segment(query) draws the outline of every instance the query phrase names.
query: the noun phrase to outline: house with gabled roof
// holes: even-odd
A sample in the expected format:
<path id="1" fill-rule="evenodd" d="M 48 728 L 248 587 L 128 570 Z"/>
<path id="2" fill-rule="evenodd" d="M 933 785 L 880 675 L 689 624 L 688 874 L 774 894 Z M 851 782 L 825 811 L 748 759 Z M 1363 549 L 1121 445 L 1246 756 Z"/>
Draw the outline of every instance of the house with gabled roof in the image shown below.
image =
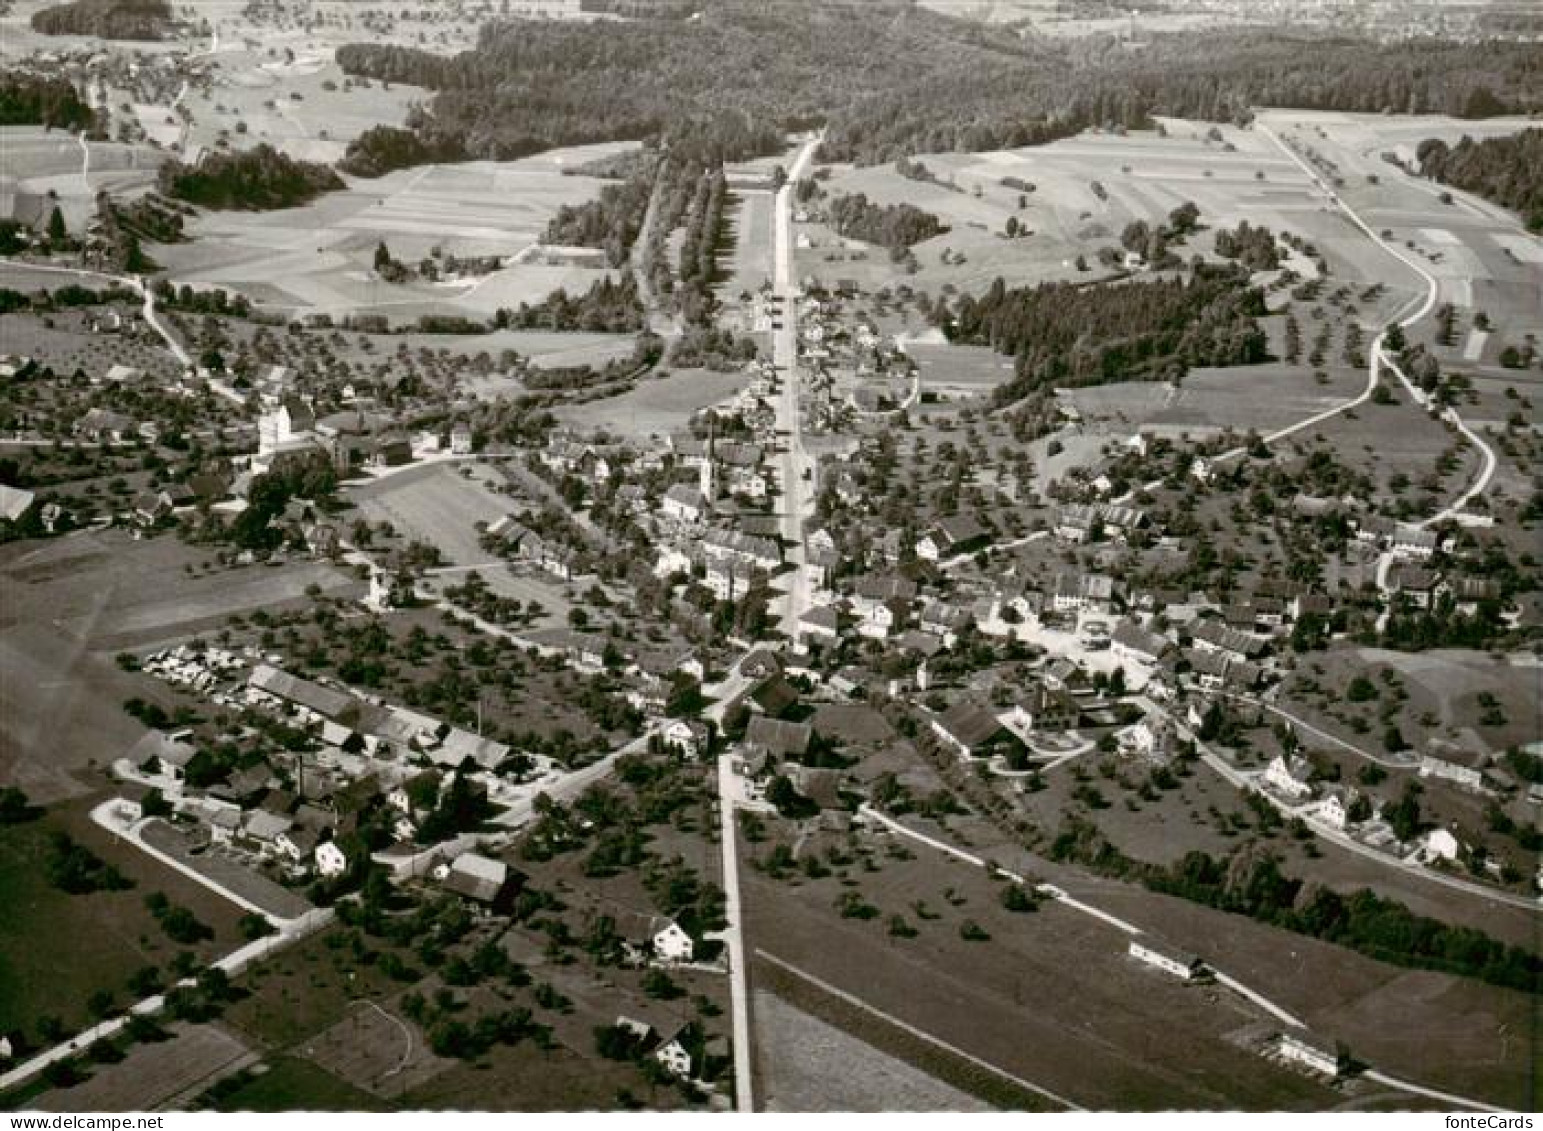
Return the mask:
<path id="1" fill-rule="evenodd" d="M 934 716 L 931 723 L 934 733 L 966 758 L 980 758 L 1009 753 L 1023 749 L 1023 741 L 1003 724 L 988 707 L 969 699 L 961 699 L 941 715 Z"/>
<path id="2" fill-rule="evenodd" d="M 802 758 L 807 752 L 813 736 L 812 728 L 806 723 L 799 723 L 758 715 L 751 718 L 746 730 L 744 745 L 752 752 L 774 755 L 780 758 Z"/>

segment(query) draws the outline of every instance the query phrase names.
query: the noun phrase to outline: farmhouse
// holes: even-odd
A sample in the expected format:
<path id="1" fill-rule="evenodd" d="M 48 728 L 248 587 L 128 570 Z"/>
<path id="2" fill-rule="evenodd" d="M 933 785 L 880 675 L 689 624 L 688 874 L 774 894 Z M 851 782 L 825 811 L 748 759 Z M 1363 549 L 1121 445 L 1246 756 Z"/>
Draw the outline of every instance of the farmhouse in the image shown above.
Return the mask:
<path id="1" fill-rule="evenodd" d="M 443 880 L 444 889 L 467 899 L 490 907 L 500 902 L 512 891 L 514 873 L 501 861 L 473 853 L 463 853 L 452 862 Z"/>
<path id="2" fill-rule="evenodd" d="M 1275 757 L 1269 764 L 1263 776 L 1264 783 L 1280 793 L 1297 801 L 1312 796 L 1313 790 L 1310 780 L 1312 769 L 1305 759 L 1282 754 Z"/>
<path id="3" fill-rule="evenodd" d="M 946 712 L 932 720 L 932 728 L 937 735 L 958 750 L 962 757 L 986 757 L 1023 749 L 1022 740 L 1009 729 L 983 705 L 966 699 L 958 702 Z"/>
<path id="4" fill-rule="evenodd" d="M 1118 658 L 1150 664 L 1155 663 L 1173 647 L 1165 637 L 1145 630 L 1130 620 L 1120 620 L 1111 635 L 1111 653 Z"/>
<path id="5" fill-rule="evenodd" d="M 1187 981 L 1192 981 L 1202 976 L 1205 971 L 1204 964 L 1198 957 L 1175 948 L 1150 936 L 1141 936 L 1131 939 L 1128 946 L 1129 955 L 1142 962 Z"/>
<path id="6" fill-rule="evenodd" d="M 1336 1079 L 1343 1071 L 1347 1058 L 1336 1042 L 1322 1038 L 1304 1029 L 1291 1029 L 1280 1034 L 1278 1050 L 1282 1058 Z"/>
<path id="7" fill-rule="evenodd" d="M 770 754 L 782 757 L 800 758 L 805 755 L 812 739 L 812 729 L 807 723 L 797 723 L 758 715 L 751 718 L 744 739 L 745 745 L 752 754 Z"/>
<path id="8" fill-rule="evenodd" d="M 936 562 L 947 556 L 970 552 L 983 546 L 989 541 L 990 533 L 980 522 L 968 516 L 952 516 L 940 520 L 934 528 L 916 543 L 916 555 L 924 560 Z"/>
<path id="9" fill-rule="evenodd" d="M 1440 747 L 1433 746 L 1422 755 L 1419 771 L 1421 777 L 1435 777 L 1450 781 L 1469 789 L 1479 790 L 1483 785 L 1483 771 L 1488 762 L 1488 756 L 1481 751 L 1473 751 L 1445 744 Z"/>
<path id="10" fill-rule="evenodd" d="M 1216 652 L 1238 660 L 1253 660 L 1263 653 L 1266 647 L 1266 642 L 1213 620 L 1202 620 L 1195 623 L 1191 631 L 1195 646 L 1203 651 Z"/>

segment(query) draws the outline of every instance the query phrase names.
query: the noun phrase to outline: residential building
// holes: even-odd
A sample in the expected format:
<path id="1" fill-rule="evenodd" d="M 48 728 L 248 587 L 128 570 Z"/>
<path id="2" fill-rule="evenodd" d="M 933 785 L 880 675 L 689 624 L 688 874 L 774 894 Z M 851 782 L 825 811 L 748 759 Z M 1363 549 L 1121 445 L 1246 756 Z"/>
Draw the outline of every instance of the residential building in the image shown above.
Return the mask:
<path id="1" fill-rule="evenodd" d="M 1310 781 L 1313 767 L 1303 758 L 1282 754 L 1276 756 L 1269 764 L 1263 776 L 1264 783 L 1279 793 L 1293 800 L 1302 800 L 1312 796 L 1313 788 Z"/>
<path id="2" fill-rule="evenodd" d="M 1173 947 L 1148 935 L 1142 935 L 1131 939 L 1128 945 L 1129 955 L 1149 965 L 1187 981 L 1193 981 L 1205 973 L 1204 963 L 1196 956 Z"/>

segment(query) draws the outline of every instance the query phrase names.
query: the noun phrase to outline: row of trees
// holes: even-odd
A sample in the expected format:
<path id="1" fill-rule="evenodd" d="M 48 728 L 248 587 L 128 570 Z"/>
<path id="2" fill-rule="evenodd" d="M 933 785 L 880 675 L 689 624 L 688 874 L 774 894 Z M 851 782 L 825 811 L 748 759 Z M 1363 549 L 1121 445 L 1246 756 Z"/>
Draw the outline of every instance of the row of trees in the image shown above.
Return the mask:
<path id="1" fill-rule="evenodd" d="M 1050 846 L 1053 859 L 1079 862 L 1100 872 L 1139 880 L 1149 888 L 1341 945 L 1383 961 L 1405 966 L 1435 969 L 1534 994 L 1543 984 L 1543 958 L 1527 949 L 1504 943 L 1473 928 L 1454 926 L 1414 913 L 1402 904 L 1363 888 L 1348 895 L 1283 874 L 1276 855 L 1254 841 L 1218 858 L 1197 850 L 1166 866 L 1144 863 L 1125 856 L 1085 819 L 1071 818 Z"/>
<path id="2" fill-rule="evenodd" d="M 724 235 L 724 211 L 728 191 L 723 171 L 720 167 L 701 176 L 696 187 L 681 244 L 678 275 L 677 303 L 687 322 L 698 325 L 707 324 L 715 306 L 711 288 L 716 272 L 716 257 Z"/>
<path id="3" fill-rule="evenodd" d="M 1015 379 L 996 390 L 997 404 L 1010 403 L 1036 388 L 1179 376 L 1190 367 L 1254 364 L 1267 359 L 1267 338 L 1255 319 L 1266 312 L 1261 294 L 1247 285 L 1247 272 L 1239 268 L 1197 265 L 1191 280 L 1163 279 L 1094 287 L 1057 283 L 1008 290 L 999 278 L 980 299 L 965 295 L 935 314 L 951 341 L 987 345 L 1017 358 Z"/>
<path id="4" fill-rule="evenodd" d="M 1420 172 L 1459 189 L 1472 192 L 1519 213 L 1530 231 L 1543 231 L 1543 129 L 1533 128 L 1510 135 L 1477 141 L 1465 135 L 1454 148 L 1436 137 L 1425 141 L 1417 149 Z"/>

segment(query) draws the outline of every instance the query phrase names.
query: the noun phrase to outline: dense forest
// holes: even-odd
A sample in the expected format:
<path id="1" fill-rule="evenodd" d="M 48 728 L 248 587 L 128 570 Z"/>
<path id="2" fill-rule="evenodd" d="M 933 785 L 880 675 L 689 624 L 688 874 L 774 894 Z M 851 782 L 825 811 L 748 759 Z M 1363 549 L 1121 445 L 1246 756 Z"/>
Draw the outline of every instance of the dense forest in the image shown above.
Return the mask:
<path id="1" fill-rule="evenodd" d="M 598 280 L 582 295 L 570 295 L 562 288 L 554 290 L 538 305 L 523 303 L 515 310 L 501 308 L 494 314 L 493 329 L 538 329 L 569 331 L 632 333 L 643 327 L 643 311 L 631 273 L 625 273 L 616 281 L 606 278 Z"/>
<path id="2" fill-rule="evenodd" d="M 603 185 L 598 199 L 577 205 L 563 205 L 551 219 L 542 237 L 543 244 L 604 248 L 610 265 L 618 266 L 625 262 L 642 224 L 653 183 L 652 172 L 641 171 L 622 183 Z"/>
<path id="3" fill-rule="evenodd" d="M 460 160 L 464 155 L 459 146 L 444 140 L 430 141 L 409 129 L 380 125 L 368 129 L 350 142 L 337 166 L 343 172 L 362 177 L 377 177 L 396 169 L 437 162 Z"/>
<path id="4" fill-rule="evenodd" d="M 72 2 L 41 9 L 31 16 L 31 28 L 37 32 L 50 35 L 78 35 L 117 40 L 158 40 L 163 38 L 172 20 L 171 5 L 165 0 L 72 0 Z"/>
<path id="5" fill-rule="evenodd" d="M 1261 294 L 1247 285 L 1248 271 L 1229 265 L 1215 267 L 1200 265 L 1190 280 L 1163 279 L 1094 286 L 1057 283 L 1008 290 L 999 278 L 982 297 L 961 296 L 952 308 L 940 302 L 933 315 L 953 342 L 986 345 L 1016 357 L 1016 378 L 996 391 L 997 404 L 1008 403 L 1040 388 L 1145 379 L 1177 379 L 1190 367 L 1252 364 L 1267 360 L 1267 339 L 1255 319 L 1266 312 Z"/>
<path id="6" fill-rule="evenodd" d="M 826 207 L 832 229 L 840 235 L 893 249 L 905 248 L 947 232 L 949 228 L 936 216 L 909 204 L 885 206 L 870 202 L 864 194 L 835 196 Z"/>
<path id="7" fill-rule="evenodd" d="M 1472 192 L 1518 213 L 1530 230 L 1543 232 L 1543 129 L 1533 128 L 1510 135 L 1477 141 L 1465 135 L 1454 147 L 1439 139 L 1427 139 L 1417 150 L 1420 172 L 1461 190 Z"/>
<path id="8" fill-rule="evenodd" d="M 265 143 L 239 153 L 208 152 L 194 167 L 173 159 L 160 167 L 157 186 L 164 195 L 213 209 L 270 210 L 305 204 L 324 192 L 345 187 L 340 177 L 325 165 L 296 160 Z"/>
<path id="9" fill-rule="evenodd" d="M 413 113 L 408 125 L 428 147 L 478 157 L 513 157 L 560 145 L 620 139 L 660 139 L 686 119 L 726 115 L 744 126 L 727 160 L 763 154 L 765 135 L 826 124 L 825 157 L 872 164 L 923 151 L 986 149 L 1043 142 L 1093 126 L 1141 126 L 1155 113 L 1219 120 L 1246 120 L 1253 105 L 1486 116 L 1543 108 L 1543 68 L 1530 44 L 1413 41 L 1386 45 L 1351 37 L 1242 30 L 1156 36 L 1139 51 L 1105 36 L 1065 42 L 1026 38 L 1009 29 L 959 20 L 896 0 L 767 5 L 753 0 L 719 0 L 688 20 L 661 18 L 627 22 L 503 21 L 486 25 L 475 48 L 453 56 L 376 43 L 340 47 L 336 59 L 348 74 L 423 86 L 437 92 L 431 106 Z"/>
<path id="10" fill-rule="evenodd" d="M 91 108 L 81 100 L 74 86 L 67 79 L 12 71 L 0 72 L 0 125 L 42 125 L 48 128 L 89 129 L 95 125 L 95 115 Z"/>
<path id="11" fill-rule="evenodd" d="M 1271 271 L 1280 267 L 1280 254 L 1274 234 L 1266 227 L 1254 226 L 1243 220 L 1236 229 L 1219 229 L 1215 235 L 1215 249 L 1219 256 L 1237 260 L 1252 271 Z"/>

